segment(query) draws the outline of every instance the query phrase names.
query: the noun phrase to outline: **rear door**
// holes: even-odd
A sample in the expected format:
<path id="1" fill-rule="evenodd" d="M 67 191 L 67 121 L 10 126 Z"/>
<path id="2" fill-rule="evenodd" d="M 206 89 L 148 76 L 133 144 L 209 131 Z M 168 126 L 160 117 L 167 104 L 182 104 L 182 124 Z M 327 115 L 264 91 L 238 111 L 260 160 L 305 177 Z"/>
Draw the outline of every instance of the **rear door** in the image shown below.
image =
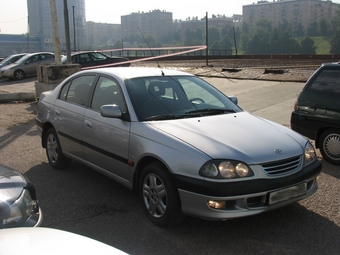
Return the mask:
<path id="1" fill-rule="evenodd" d="M 37 54 L 31 57 L 25 62 L 24 66 L 22 66 L 23 71 L 25 72 L 26 76 L 34 75 L 38 72 L 36 70 L 37 66 L 41 63 L 41 58 L 40 54 Z"/>
<path id="2" fill-rule="evenodd" d="M 83 75 L 75 78 L 62 87 L 61 93 L 55 104 L 55 117 L 56 115 L 55 125 L 61 145 L 64 154 L 70 155 L 70 156 L 83 159 L 84 157 L 82 143 L 83 136 L 82 132 L 83 126 L 83 116 L 88 104 L 90 95 L 96 76 L 94 75 Z"/>
<path id="3" fill-rule="evenodd" d="M 119 106 L 123 113 L 127 111 L 125 101 L 118 82 L 111 78 L 103 76 L 99 78 L 93 94 L 93 98 L 91 107 L 86 109 L 84 115 L 83 128 L 84 152 L 86 160 L 98 167 L 115 175 L 118 181 L 126 182 L 130 177 L 128 162 L 128 153 L 130 126 L 131 126 L 130 122 L 117 118 L 110 118 L 102 117 L 100 113 L 100 108 L 102 105 L 115 104 Z"/>

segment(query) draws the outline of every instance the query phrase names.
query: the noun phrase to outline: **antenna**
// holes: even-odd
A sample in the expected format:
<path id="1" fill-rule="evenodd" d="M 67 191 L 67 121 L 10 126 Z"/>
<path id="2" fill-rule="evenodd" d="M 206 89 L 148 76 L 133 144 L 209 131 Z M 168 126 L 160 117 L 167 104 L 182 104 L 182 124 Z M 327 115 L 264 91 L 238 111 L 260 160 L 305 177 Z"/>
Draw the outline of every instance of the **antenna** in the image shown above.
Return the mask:
<path id="1" fill-rule="evenodd" d="M 153 51 L 152 50 L 145 38 L 139 27 L 137 27 L 142 36 L 144 40 L 151 52 L 152 56 L 153 58 L 154 56 Z M 157 60 L 156 59 L 157 65 L 160 69 L 160 66 Z"/>

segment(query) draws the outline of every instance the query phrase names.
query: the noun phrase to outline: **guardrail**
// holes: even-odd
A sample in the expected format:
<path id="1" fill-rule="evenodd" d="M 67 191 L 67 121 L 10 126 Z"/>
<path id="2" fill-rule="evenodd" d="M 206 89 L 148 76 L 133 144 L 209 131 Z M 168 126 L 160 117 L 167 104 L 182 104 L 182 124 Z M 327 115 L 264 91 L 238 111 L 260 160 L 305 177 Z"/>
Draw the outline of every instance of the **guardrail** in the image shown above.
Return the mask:
<path id="1" fill-rule="evenodd" d="M 225 59 L 274 59 L 309 60 L 329 60 L 340 61 L 340 54 L 308 55 L 297 55 L 286 54 L 278 55 L 273 54 L 267 55 L 237 55 L 231 50 L 205 50 L 206 46 L 189 46 L 187 47 L 177 47 L 155 48 L 129 48 L 117 49 L 101 51 L 111 56 L 115 56 L 126 57 L 132 60 L 147 58 L 147 60 L 152 60 L 152 58 L 156 58 L 159 60 L 186 60 Z"/>

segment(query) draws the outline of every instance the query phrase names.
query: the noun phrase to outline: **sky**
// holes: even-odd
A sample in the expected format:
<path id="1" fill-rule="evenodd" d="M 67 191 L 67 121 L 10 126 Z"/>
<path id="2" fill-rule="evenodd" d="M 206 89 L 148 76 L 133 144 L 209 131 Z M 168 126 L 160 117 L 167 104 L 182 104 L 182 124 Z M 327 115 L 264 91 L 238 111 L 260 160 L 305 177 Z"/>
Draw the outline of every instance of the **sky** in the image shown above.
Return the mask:
<path id="1" fill-rule="evenodd" d="M 242 6 L 252 4 L 258 0 L 213 0 L 197 1 L 181 0 L 162 0 L 125 0 L 119 1 L 120 5 L 117 5 L 117 0 L 85 0 L 86 16 L 86 21 L 116 24 L 120 24 L 120 18 L 122 15 L 126 15 L 137 12 L 148 12 L 157 9 L 163 11 L 172 12 L 174 20 L 179 19 L 184 20 L 189 17 L 194 17 L 203 18 L 208 11 L 208 17 L 211 18 L 212 14 L 218 14 L 230 17 L 234 14 L 242 14 Z M 0 33 L 5 34 L 22 34 L 28 32 L 27 15 L 27 0 L 0 0 Z M 340 0 L 333 0 L 334 3 L 340 3 Z M 69 11 L 72 11 L 72 7 L 68 6 Z"/>
<path id="2" fill-rule="evenodd" d="M 118 1 L 112 0 L 85 0 L 86 16 L 86 21 L 116 24 L 120 24 L 120 18 L 122 15 L 126 15 L 137 12 L 148 12 L 157 9 L 163 11 L 172 12 L 173 16 L 173 20 L 178 19 L 184 20 L 188 17 L 193 17 L 204 18 L 207 11 L 210 18 L 213 14 L 227 15 L 225 16 L 230 17 L 234 14 L 242 14 L 242 6 L 254 3 L 253 0 L 208 0 L 203 1 L 175 0 L 171 1 L 167 0 L 162 1 L 158 0 L 127 0 L 119 1 L 120 5 L 116 6 Z M 28 32 L 27 17 L 27 0 L 0 0 L 0 33 L 5 34 L 20 34 Z M 72 7 L 68 6 L 69 11 L 71 11 Z"/>

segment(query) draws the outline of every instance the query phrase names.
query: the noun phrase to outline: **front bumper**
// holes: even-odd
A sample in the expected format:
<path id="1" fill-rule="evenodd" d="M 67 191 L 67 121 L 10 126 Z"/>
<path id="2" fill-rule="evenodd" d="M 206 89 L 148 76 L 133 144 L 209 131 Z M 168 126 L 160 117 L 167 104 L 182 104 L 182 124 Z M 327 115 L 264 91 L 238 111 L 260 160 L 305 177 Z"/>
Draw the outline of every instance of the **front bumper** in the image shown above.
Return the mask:
<path id="1" fill-rule="evenodd" d="M 175 180 L 178 188 L 182 206 L 182 210 L 184 214 L 202 218 L 219 220 L 242 217 L 253 215 L 279 208 L 308 197 L 315 193 L 318 187 L 317 178 L 321 171 L 321 164 L 318 160 L 297 173 L 287 177 L 272 179 L 253 180 L 249 181 L 228 183 L 217 183 L 199 180 L 195 180 L 181 176 L 176 176 Z M 305 186 L 305 192 L 293 194 L 272 203 L 270 198 L 279 191 L 290 193 L 290 189 Z M 222 208 L 216 209 L 208 205 L 209 201 L 221 201 L 226 205 Z"/>

